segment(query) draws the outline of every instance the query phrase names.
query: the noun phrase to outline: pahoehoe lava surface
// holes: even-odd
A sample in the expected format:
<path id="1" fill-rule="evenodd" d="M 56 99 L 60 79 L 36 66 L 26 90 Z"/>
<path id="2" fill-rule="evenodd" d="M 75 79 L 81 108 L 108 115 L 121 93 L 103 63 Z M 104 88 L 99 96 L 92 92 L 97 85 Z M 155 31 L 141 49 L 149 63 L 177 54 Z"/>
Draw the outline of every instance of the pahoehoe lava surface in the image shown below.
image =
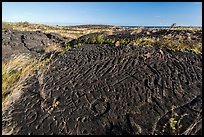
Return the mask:
<path id="1" fill-rule="evenodd" d="M 4 134 L 8 133 L 15 134 L 54 134 L 65 135 L 70 134 L 74 135 L 85 134 L 107 134 L 111 135 L 122 134 L 140 134 L 144 135 L 155 134 L 161 134 L 162 127 L 170 117 L 171 107 L 176 106 L 175 111 L 180 115 L 184 113 L 190 114 L 182 120 L 184 126 L 182 127 L 181 132 L 185 131 L 199 116 L 202 110 L 202 74 L 202 55 L 189 52 L 173 52 L 165 48 L 161 50 L 153 47 L 141 47 L 137 46 L 131 47 L 112 47 L 104 45 L 100 46 L 96 45 L 84 45 L 68 51 L 62 55 L 56 57 L 43 73 L 35 74 L 31 77 L 25 80 L 24 87 L 21 91 L 21 96 L 2 113 L 2 129 Z M 202 129 L 201 118 L 198 123 L 192 134 L 200 133 Z"/>
<path id="2" fill-rule="evenodd" d="M 71 39 L 70 38 L 66 38 L 54 33 L 44 33 L 40 31 L 26 31 L 8 30 L 2 30 L 2 60 L 8 60 L 12 57 L 11 55 L 21 54 L 24 53 L 28 53 L 34 56 L 34 57 L 42 55 L 45 51 L 45 47 L 47 47 L 51 45 L 58 45 L 63 46 L 67 40 Z"/>

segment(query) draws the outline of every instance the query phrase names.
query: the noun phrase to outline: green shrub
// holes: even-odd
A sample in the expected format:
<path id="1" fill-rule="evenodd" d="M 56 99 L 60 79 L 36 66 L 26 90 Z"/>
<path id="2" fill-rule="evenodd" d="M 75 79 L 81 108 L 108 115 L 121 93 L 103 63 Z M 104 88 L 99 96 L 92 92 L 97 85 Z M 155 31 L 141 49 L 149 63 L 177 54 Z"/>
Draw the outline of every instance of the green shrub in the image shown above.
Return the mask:
<path id="1" fill-rule="evenodd" d="M 121 39 L 119 40 L 120 44 L 125 45 L 126 42 L 125 39 Z"/>
<path id="2" fill-rule="evenodd" d="M 98 35 L 96 39 L 98 44 L 103 44 L 104 42 L 104 40 L 102 35 Z"/>
<path id="3" fill-rule="evenodd" d="M 96 44 L 96 39 L 97 38 L 94 37 L 90 38 L 90 44 Z"/>
<path id="4" fill-rule="evenodd" d="M 111 39 L 106 39 L 105 42 L 106 44 L 110 44 L 111 43 Z"/>
<path id="5" fill-rule="evenodd" d="M 143 41 L 142 40 L 141 38 L 137 38 L 136 40 L 135 38 L 135 43 L 138 44 L 139 44 Z"/>
<path id="6" fill-rule="evenodd" d="M 130 39 L 121 39 L 119 40 L 120 44 L 124 45 L 128 45 L 126 44 L 130 43 Z"/>
<path id="7" fill-rule="evenodd" d="M 113 39 L 111 39 L 111 44 L 115 44 L 116 40 L 115 38 Z"/>
<path id="8" fill-rule="evenodd" d="M 82 43 L 88 44 L 89 40 L 89 38 L 85 38 L 84 42 Z"/>

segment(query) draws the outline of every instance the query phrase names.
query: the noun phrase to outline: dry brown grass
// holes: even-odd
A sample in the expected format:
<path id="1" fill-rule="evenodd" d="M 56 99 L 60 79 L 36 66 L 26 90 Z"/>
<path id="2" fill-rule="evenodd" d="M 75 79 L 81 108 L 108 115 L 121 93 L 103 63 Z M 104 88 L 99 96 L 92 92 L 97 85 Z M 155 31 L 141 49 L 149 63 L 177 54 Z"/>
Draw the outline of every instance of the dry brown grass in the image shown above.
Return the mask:
<path id="1" fill-rule="evenodd" d="M 99 26 L 98 27 L 92 26 L 51 26 L 43 24 L 39 24 L 23 23 L 5 23 L 4 21 L 4 28 L 7 28 L 15 30 L 24 31 L 41 31 L 47 33 L 57 33 L 65 37 L 69 37 L 70 38 L 75 39 L 81 36 L 92 33 L 101 32 L 109 32 L 111 36 L 112 34 L 111 30 L 112 31 L 114 31 L 119 30 L 114 27 L 108 27 L 103 28 Z"/>
<path id="2" fill-rule="evenodd" d="M 141 28 L 136 28 L 138 29 L 133 29 L 133 32 L 132 30 L 131 35 L 134 35 L 139 33 L 143 31 L 143 29 Z"/>
<path id="3" fill-rule="evenodd" d="M 2 106 L 5 107 L 7 103 L 5 102 L 8 102 L 9 98 L 14 92 L 16 90 L 20 87 L 21 84 L 20 83 L 26 78 L 33 73 L 33 71 L 37 69 L 37 62 L 36 60 L 31 58 L 28 54 L 22 54 L 16 56 L 8 62 L 4 63 L 3 61 L 2 64 Z"/>
<path id="4" fill-rule="evenodd" d="M 51 63 L 52 59 L 52 55 L 51 57 L 44 60 L 32 58 L 29 54 L 21 54 L 13 57 L 13 59 L 12 59 L 7 62 L 2 62 L 2 110 L 3 110 L 9 106 L 11 102 L 13 102 L 18 98 L 21 96 L 22 92 L 23 84 L 25 80 L 29 78 L 33 75 L 37 73 L 35 72 L 40 70 L 45 71 L 47 67 L 49 67 Z"/>
<path id="5" fill-rule="evenodd" d="M 114 30 L 112 29 L 108 30 L 110 31 L 106 31 L 106 34 L 109 35 L 113 35 Z"/>
<path id="6" fill-rule="evenodd" d="M 53 51 L 62 52 L 64 49 L 59 45 L 51 45 L 45 48 L 45 52 L 49 52 Z"/>

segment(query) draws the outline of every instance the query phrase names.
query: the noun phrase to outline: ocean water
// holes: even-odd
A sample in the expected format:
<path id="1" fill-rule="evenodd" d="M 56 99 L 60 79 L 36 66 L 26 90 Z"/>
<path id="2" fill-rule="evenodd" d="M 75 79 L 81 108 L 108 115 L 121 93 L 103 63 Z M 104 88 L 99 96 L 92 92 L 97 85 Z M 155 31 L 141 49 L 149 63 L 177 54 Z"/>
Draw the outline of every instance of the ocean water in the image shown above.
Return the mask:
<path id="1" fill-rule="evenodd" d="M 122 26 L 120 27 L 133 28 L 143 27 L 146 28 L 170 28 L 170 26 Z"/>
<path id="2" fill-rule="evenodd" d="M 121 27 L 134 28 L 142 27 L 147 28 L 170 28 L 172 26 L 121 26 Z M 178 26 L 181 27 L 189 27 L 198 28 L 202 28 L 202 26 Z"/>

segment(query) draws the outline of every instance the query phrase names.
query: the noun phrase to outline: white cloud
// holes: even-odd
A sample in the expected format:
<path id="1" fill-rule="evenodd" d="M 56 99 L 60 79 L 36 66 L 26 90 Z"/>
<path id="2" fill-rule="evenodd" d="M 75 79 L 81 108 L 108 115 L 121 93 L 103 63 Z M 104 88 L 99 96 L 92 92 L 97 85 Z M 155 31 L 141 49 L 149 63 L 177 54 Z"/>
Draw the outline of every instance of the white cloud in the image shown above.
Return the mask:
<path id="1" fill-rule="evenodd" d="M 195 4 L 201 4 L 203 2 L 192 2 Z"/>

